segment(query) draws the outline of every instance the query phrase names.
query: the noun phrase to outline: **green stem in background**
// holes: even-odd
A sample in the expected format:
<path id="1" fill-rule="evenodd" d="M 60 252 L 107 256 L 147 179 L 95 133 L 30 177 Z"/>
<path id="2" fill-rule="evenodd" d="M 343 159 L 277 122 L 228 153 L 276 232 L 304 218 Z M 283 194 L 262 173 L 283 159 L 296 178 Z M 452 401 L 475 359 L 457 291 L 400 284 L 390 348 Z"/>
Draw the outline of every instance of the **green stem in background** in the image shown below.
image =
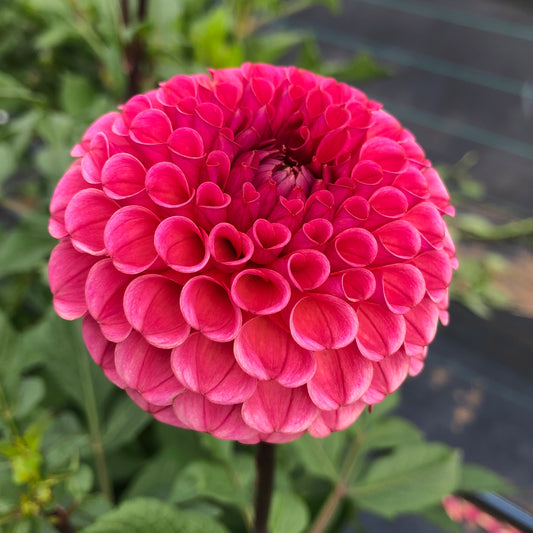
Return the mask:
<path id="1" fill-rule="evenodd" d="M 89 359 L 86 353 L 80 353 L 80 370 L 82 377 L 84 401 L 89 429 L 90 441 L 95 461 L 97 477 L 100 489 L 106 496 L 109 501 L 113 502 L 114 497 L 107 466 L 102 438 L 94 388 L 91 373 Z"/>
<path id="2" fill-rule="evenodd" d="M 258 445 L 256 456 L 256 484 L 255 507 L 255 521 L 253 533 L 267 533 L 268 529 L 268 520 L 273 489 L 275 465 L 275 445 L 261 441 Z"/>
<path id="3" fill-rule="evenodd" d="M 322 533 L 326 530 L 334 516 L 339 505 L 346 494 L 349 486 L 349 482 L 353 471 L 359 457 L 360 447 L 359 439 L 355 438 L 349 448 L 345 459 L 341 469 L 341 474 L 331 493 L 318 514 L 309 533 Z"/>

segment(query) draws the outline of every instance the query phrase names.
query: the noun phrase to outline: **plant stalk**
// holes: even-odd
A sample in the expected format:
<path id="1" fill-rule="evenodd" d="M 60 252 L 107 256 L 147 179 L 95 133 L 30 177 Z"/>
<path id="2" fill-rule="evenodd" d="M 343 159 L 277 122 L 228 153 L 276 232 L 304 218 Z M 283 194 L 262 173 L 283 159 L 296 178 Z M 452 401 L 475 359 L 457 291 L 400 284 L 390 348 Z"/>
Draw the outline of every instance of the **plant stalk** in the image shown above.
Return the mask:
<path id="1" fill-rule="evenodd" d="M 267 533 L 268 529 L 268 521 L 273 489 L 275 465 L 275 445 L 261 441 L 258 445 L 256 457 L 256 484 L 255 507 L 255 520 L 253 533 Z"/>

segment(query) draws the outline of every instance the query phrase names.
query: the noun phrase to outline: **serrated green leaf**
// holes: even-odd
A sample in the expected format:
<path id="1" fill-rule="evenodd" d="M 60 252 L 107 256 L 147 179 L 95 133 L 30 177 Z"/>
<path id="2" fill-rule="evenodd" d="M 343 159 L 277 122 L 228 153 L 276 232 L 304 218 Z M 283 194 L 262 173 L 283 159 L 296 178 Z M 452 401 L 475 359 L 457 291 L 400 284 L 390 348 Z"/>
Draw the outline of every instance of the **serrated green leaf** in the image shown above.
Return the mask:
<path id="1" fill-rule="evenodd" d="M 440 501 L 443 497 L 456 489 L 460 474 L 460 459 L 458 451 L 440 444 L 417 443 L 400 447 L 389 454 L 374 461 L 364 476 L 350 486 L 349 493 L 355 504 L 386 517 L 392 517 L 397 514 L 418 510 Z"/>
<path id="2" fill-rule="evenodd" d="M 28 271 L 36 268 L 43 264 L 44 260 L 50 253 L 55 243 L 54 239 L 48 234 L 48 216 L 37 213 L 28 216 L 22 220 L 17 227 L 1 240 L 0 245 L 0 277 L 16 273 Z"/>
<path id="3" fill-rule="evenodd" d="M 419 442 L 422 437 L 420 430 L 410 422 L 398 417 L 391 417 L 378 420 L 376 424 L 372 425 L 364 434 L 361 440 L 361 446 L 366 450 L 375 448 L 380 449 L 392 447 L 414 442 Z"/>
<path id="4" fill-rule="evenodd" d="M 276 492 L 273 497 L 271 510 L 269 518 L 268 528 L 269 532 L 274 533 L 282 532 L 285 533 L 301 533 L 305 531 L 310 519 L 309 511 L 303 499 L 291 492 Z"/>
<path id="5" fill-rule="evenodd" d="M 114 403 L 110 412 L 104 423 L 104 431 L 102 437 L 102 442 L 107 451 L 115 450 L 132 440 L 149 424 L 152 418 L 148 413 L 142 410 L 126 395 L 122 395 Z"/>
<path id="6" fill-rule="evenodd" d="M 180 511 L 174 507 L 155 499 L 145 498 L 137 498 L 123 503 L 118 508 L 103 515 L 92 525 L 84 529 L 82 533 L 115 533 L 119 532 L 138 533 L 229 533 L 226 528 L 212 519 L 199 513 L 188 511 Z"/>
<path id="7" fill-rule="evenodd" d="M 497 473 L 479 465 L 471 464 L 467 464 L 462 467 L 461 476 L 457 489 L 464 492 L 481 491 L 483 490 L 501 493 L 508 493 L 513 492 L 513 486 Z"/>

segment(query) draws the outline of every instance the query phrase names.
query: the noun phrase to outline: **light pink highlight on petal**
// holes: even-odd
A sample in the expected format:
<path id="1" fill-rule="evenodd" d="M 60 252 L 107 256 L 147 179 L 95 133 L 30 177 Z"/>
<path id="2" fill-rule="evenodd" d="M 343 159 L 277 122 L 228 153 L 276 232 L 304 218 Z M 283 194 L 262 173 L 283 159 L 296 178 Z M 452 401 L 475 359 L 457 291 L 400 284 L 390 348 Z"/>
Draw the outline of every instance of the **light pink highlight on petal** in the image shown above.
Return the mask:
<path id="1" fill-rule="evenodd" d="M 256 387 L 256 379 L 244 372 L 237 363 L 233 354 L 233 346 L 232 342 L 222 343 L 212 341 L 200 333 L 194 333 L 188 337 L 184 343 L 172 350 L 171 363 L 174 374 L 187 389 L 204 395 L 210 401 L 217 404 L 231 405 L 241 403 L 252 395 Z"/>
<path id="2" fill-rule="evenodd" d="M 73 320 L 82 316 L 87 310 L 84 292 L 85 283 L 90 269 L 99 259 L 90 255 L 81 253 L 74 249 L 68 240 L 63 240 L 52 251 L 48 268 L 48 277 L 51 291 L 53 295 L 53 306 L 59 316 L 67 320 Z"/>
<path id="3" fill-rule="evenodd" d="M 285 308 L 290 299 L 291 291 L 289 284 L 283 276 L 273 270 L 267 269 L 247 269 L 238 273 L 233 279 L 231 287 L 231 295 L 234 302 L 242 309 L 259 315 L 272 314 L 280 311 Z"/>
<path id="4" fill-rule="evenodd" d="M 256 392 L 242 405 L 242 416 L 245 422 L 251 427 L 262 433 L 280 432 L 285 433 L 296 433 L 306 430 L 319 414 L 319 409 L 311 402 L 305 387 L 293 388 L 287 388 L 274 381 L 258 382 Z"/>
<path id="5" fill-rule="evenodd" d="M 101 179 L 104 191 L 110 198 L 119 199 L 131 197 L 145 189 L 145 183 L 146 170 L 140 161 L 132 155 L 127 153 L 120 153 L 114 155 L 106 161 L 102 169 Z"/>
<path id="6" fill-rule="evenodd" d="M 358 327 L 358 321 L 354 309 L 344 301 L 334 296 L 316 294 L 311 296 L 307 296 L 298 301 L 292 310 L 290 317 L 290 328 L 292 336 L 297 343 L 304 348 L 314 351 L 339 348 L 346 346 L 354 340 Z"/>
<path id="7" fill-rule="evenodd" d="M 158 254 L 173 270 L 184 273 L 192 273 L 200 271 L 206 266 L 209 260 L 210 256 L 207 246 L 207 235 L 205 231 L 196 225 L 193 221 L 186 217 L 180 216 L 174 216 L 166 219 L 158 226 L 154 236 L 154 244 Z"/>
<path id="8" fill-rule="evenodd" d="M 157 254 L 153 243 L 155 231 L 159 223 L 159 219 L 149 210 L 140 206 L 127 206 L 115 212 L 108 222 L 104 232 L 104 242 L 116 268 L 121 271 L 128 274 L 137 274 L 149 268 L 157 259 Z"/>
<path id="9" fill-rule="evenodd" d="M 138 332 L 133 331 L 127 339 L 117 345 L 115 351 L 115 364 L 118 373 L 126 385 L 141 394 L 146 401 L 158 405 L 169 405 L 175 396 L 183 391 L 183 387 L 174 376 L 170 363 L 170 351 L 155 347 L 147 343 Z"/>
<path id="10" fill-rule="evenodd" d="M 373 372 L 373 364 L 362 355 L 353 343 L 345 347 L 335 350 L 325 350 L 315 353 L 317 364 L 316 372 L 307 385 L 308 391 L 311 399 L 320 409 L 328 411 L 353 403 L 363 395 L 371 384 Z"/>
<path id="11" fill-rule="evenodd" d="M 288 332 L 277 325 L 267 317 L 256 317 L 246 322 L 241 329 L 234 343 L 235 358 L 246 373 L 261 380 L 276 380 L 281 384 L 290 388 L 298 387 L 305 384 L 315 372 L 316 366 L 316 360 L 312 353 L 296 344 Z"/>
<path id="12" fill-rule="evenodd" d="M 78 193 L 72 198 L 65 211 L 65 226 L 72 239 L 72 243 L 80 252 L 84 252 L 93 255 L 103 255 L 107 252 L 104 242 L 104 233 L 105 227 L 110 217 L 119 209 L 119 205 L 114 201 L 108 198 L 102 191 L 93 188 L 83 190 Z"/>
<path id="13" fill-rule="evenodd" d="M 406 327 L 404 318 L 400 315 L 394 314 L 387 309 L 380 305 L 368 302 L 363 302 L 358 306 L 357 313 L 359 321 L 359 328 L 356 339 L 359 349 L 363 355 L 372 361 L 378 361 L 395 352 L 400 348 L 405 338 Z"/>
<path id="14" fill-rule="evenodd" d="M 148 274 L 137 278 L 129 284 L 124 296 L 124 310 L 128 321 L 150 344 L 162 348 L 173 348 L 185 341 L 189 334 L 190 328 L 181 314 L 179 303 L 180 303 L 181 286 L 167 277 L 153 274 Z"/>
<path id="15" fill-rule="evenodd" d="M 119 342 L 125 339 L 131 331 L 131 327 L 124 313 L 123 301 L 124 293 L 128 284 L 132 280 L 130 276 L 116 270 L 111 259 L 103 259 L 93 266 L 88 275 L 85 287 L 85 296 L 89 313 L 97 321 L 105 337 L 113 342 Z"/>
<path id="16" fill-rule="evenodd" d="M 206 275 L 202 275 L 191 279 L 183 287 L 180 300 L 180 307 L 184 317 L 191 327 L 200 331 L 208 338 L 217 342 L 229 342 L 237 336 L 242 324 L 242 318 L 241 311 L 231 300 L 227 290 L 221 283 Z"/>

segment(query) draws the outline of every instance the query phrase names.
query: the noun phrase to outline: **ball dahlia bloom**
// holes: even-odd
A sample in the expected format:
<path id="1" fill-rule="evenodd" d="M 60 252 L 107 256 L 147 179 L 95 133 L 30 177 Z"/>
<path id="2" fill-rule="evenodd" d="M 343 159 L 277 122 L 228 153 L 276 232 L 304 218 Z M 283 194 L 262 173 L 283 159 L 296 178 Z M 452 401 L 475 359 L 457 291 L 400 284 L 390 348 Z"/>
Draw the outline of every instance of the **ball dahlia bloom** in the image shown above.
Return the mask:
<path id="1" fill-rule="evenodd" d="M 445 186 L 411 133 L 377 103 L 355 88 L 293 67 L 249 64 L 192 76 L 178 75 L 154 90 L 131 98 L 117 111 L 106 114 L 91 125 L 71 153 L 75 160 L 57 185 L 51 203 L 50 233 L 60 241 L 51 254 L 48 275 L 57 313 L 69 321 L 83 316 L 83 335 L 90 354 L 108 378 L 159 421 L 246 443 L 291 441 L 307 432 L 318 438 L 351 425 L 366 406 L 379 402 L 422 367 L 439 320 L 447 322 L 448 288 L 456 264 L 455 251 L 442 215 L 453 213 Z"/>

